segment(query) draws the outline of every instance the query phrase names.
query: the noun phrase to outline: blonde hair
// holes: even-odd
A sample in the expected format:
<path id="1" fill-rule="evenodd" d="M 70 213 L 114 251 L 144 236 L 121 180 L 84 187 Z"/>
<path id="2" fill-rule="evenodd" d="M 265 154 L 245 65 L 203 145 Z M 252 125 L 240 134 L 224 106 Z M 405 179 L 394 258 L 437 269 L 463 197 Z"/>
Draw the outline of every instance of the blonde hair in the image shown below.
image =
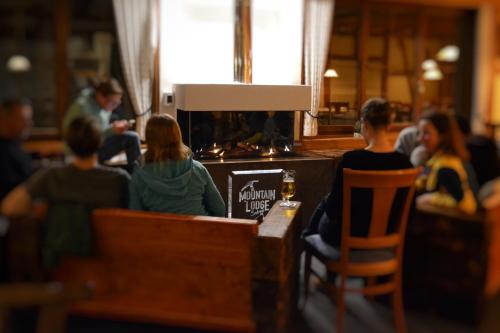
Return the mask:
<path id="1" fill-rule="evenodd" d="M 180 128 L 176 120 L 170 115 L 165 114 L 163 115 L 155 115 L 150 118 L 147 123 L 145 133 L 147 146 L 147 150 L 144 156 L 146 164 L 170 160 L 182 160 L 186 159 L 190 156 L 191 150 L 182 141 L 182 137 Z"/>

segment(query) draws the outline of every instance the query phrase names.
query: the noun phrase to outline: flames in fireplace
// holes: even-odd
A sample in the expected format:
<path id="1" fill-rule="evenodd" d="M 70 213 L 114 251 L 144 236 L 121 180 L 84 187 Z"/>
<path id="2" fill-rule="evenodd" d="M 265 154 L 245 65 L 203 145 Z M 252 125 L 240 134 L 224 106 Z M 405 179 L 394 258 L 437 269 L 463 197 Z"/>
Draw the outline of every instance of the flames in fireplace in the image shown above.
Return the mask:
<path id="1" fill-rule="evenodd" d="M 290 156 L 296 156 L 296 152 L 294 151 L 293 146 L 289 144 L 279 145 L 272 145 L 266 146 L 252 145 L 243 143 L 239 143 L 234 147 L 228 144 L 221 146 L 220 146 L 215 143 L 212 144 L 194 151 L 194 155 L 195 159 L 207 160 L 212 159 L 223 159 L 246 158 L 266 158 Z"/>

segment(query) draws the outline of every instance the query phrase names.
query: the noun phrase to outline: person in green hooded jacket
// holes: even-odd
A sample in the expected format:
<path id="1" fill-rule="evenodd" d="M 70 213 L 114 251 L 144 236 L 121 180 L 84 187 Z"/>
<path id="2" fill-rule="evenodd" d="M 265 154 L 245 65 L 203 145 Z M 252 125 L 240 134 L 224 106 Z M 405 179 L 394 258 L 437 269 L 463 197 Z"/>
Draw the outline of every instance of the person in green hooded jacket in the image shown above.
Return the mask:
<path id="1" fill-rule="evenodd" d="M 207 169 L 199 162 L 192 158 L 191 150 L 183 143 L 180 129 L 176 120 L 172 116 L 166 115 L 156 115 L 150 118 L 146 126 L 146 136 L 147 150 L 143 156 L 142 161 L 135 167 L 130 184 L 130 198 L 129 205 L 130 209 L 192 215 L 225 216 L 225 204 Z"/>

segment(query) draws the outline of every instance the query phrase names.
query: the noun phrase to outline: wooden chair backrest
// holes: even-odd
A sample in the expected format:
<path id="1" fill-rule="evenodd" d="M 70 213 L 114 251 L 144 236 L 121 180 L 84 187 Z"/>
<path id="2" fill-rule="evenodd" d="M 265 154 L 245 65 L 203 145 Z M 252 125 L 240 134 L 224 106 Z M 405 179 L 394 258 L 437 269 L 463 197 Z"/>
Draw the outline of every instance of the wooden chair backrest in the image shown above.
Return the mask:
<path id="1" fill-rule="evenodd" d="M 354 170 L 346 168 L 343 171 L 343 203 L 342 248 L 346 247 L 346 255 L 349 248 L 362 249 L 372 249 L 397 247 L 404 239 L 404 234 L 409 211 L 414 193 L 415 189 L 415 182 L 416 178 L 421 171 L 420 169 L 409 169 L 382 171 L 374 171 Z M 351 190 L 354 188 L 367 188 L 373 190 L 373 196 L 370 226 L 368 237 L 353 237 L 350 235 L 351 225 Z M 407 187 L 408 191 L 401 212 L 396 230 L 396 233 L 387 235 L 387 228 L 389 221 L 392 206 L 398 189 Z"/>
<path id="2" fill-rule="evenodd" d="M 90 274 L 83 272 L 82 266 L 77 267 L 79 278 L 93 278 L 96 284 L 96 298 L 76 306 L 73 312 L 110 318 L 162 323 L 170 325 L 229 331 L 253 331 L 251 266 L 253 245 L 258 229 L 257 222 L 250 220 L 144 212 L 116 209 L 102 209 L 94 211 L 93 222 L 95 245 L 99 262 L 89 265 Z M 69 278 L 72 269 L 63 266 L 58 276 Z"/>

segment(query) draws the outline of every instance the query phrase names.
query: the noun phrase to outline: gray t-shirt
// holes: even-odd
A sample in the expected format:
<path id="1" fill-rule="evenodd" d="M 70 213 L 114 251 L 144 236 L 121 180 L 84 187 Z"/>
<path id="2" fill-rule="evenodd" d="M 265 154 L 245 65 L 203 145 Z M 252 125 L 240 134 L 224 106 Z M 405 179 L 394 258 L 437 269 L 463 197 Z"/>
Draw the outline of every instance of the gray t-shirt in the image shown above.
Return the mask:
<path id="1" fill-rule="evenodd" d="M 42 170 L 33 175 L 25 184 L 28 192 L 33 199 L 41 199 L 46 201 L 50 204 L 59 203 L 78 203 L 92 208 L 109 207 L 121 207 L 126 208 L 128 204 L 128 183 L 130 176 L 124 170 L 100 166 L 93 169 L 83 170 L 71 165 L 60 167 L 54 167 Z"/>
<path id="2" fill-rule="evenodd" d="M 419 131 L 417 126 L 411 126 L 403 129 L 400 133 L 395 144 L 395 150 L 409 157 L 415 148 L 420 145 L 418 138 L 418 131 Z"/>

